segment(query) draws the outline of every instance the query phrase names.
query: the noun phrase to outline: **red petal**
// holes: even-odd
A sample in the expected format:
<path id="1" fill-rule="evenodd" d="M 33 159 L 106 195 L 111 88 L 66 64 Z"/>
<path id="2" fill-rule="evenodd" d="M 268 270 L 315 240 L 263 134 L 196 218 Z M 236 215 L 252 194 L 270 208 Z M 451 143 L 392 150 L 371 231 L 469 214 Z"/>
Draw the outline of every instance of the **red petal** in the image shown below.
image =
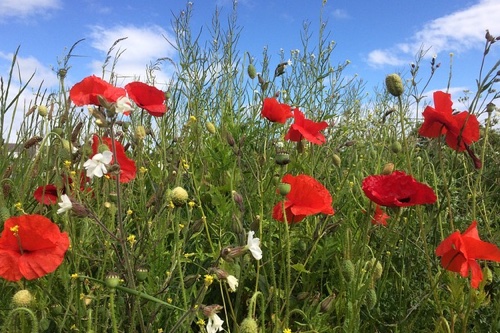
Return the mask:
<path id="1" fill-rule="evenodd" d="M 153 116 L 158 117 L 163 116 L 167 112 L 167 108 L 165 102 L 166 100 L 165 93 L 153 86 L 148 85 L 144 83 L 135 81 L 137 82 L 132 82 L 126 85 L 125 89 L 129 95 L 130 99 L 131 99 L 140 107 L 144 109 Z"/>
<path id="2" fill-rule="evenodd" d="M 57 192 L 57 188 L 56 186 L 52 184 L 48 184 L 48 185 L 41 186 L 36 189 L 33 194 L 35 199 L 39 202 L 43 204 L 48 205 L 56 204 L 58 201 L 59 197 Z"/>

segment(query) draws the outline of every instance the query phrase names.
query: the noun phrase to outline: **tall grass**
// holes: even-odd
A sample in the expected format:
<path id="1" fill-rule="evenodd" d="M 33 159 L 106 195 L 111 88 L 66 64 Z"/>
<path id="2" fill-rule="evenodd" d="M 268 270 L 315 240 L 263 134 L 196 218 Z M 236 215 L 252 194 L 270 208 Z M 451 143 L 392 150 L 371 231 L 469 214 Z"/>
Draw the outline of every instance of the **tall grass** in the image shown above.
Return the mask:
<path id="1" fill-rule="evenodd" d="M 161 86 L 168 96 L 168 113 L 158 119 L 139 109 L 105 127 L 98 127 L 86 108 L 75 107 L 69 99 L 66 78 L 71 72 L 71 50 L 58 72 L 60 90 L 50 95 L 41 87 L 24 110 L 18 98 L 30 82 L 23 80 L 14 96 L 11 88 L 16 76 L 16 51 L 8 78 L 2 78 L 0 106 L 2 133 L 17 130 L 18 157 L 3 146 L 0 167 L 2 191 L 0 202 L 2 220 L 25 213 L 45 215 L 70 235 L 71 245 L 62 265 L 54 272 L 39 279 L 14 283 L 0 279 L 0 326 L 7 332 L 205 332 L 211 310 L 218 309 L 226 332 L 483 332 L 500 329 L 499 264 L 482 263 L 483 269 L 492 271 L 492 277 L 473 290 L 468 279 L 442 268 L 435 254 L 436 245 L 455 230 L 465 230 L 472 220 L 478 220 L 481 238 L 499 245 L 499 134 L 493 127 L 495 108 L 487 105 L 497 99 L 498 63 L 491 69 L 480 68 L 477 90 L 468 101 L 470 113 L 482 116 L 481 139 L 472 147 L 483 163 L 483 169 L 476 170 L 467 155 L 447 148 L 441 140 L 418 137 L 425 86 L 437 68 L 421 55 L 410 68 L 404 94 L 397 99 L 381 88 L 367 101 L 363 80 L 343 75 L 349 61 L 334 62 L 335 43 L 331 42 L 326 22 L 320 19 L 317 26 L 306 24 L 300 36 L 303 48 L 274 58 L 265 50 L 257 56 L 240 50 L 236 6 L 226 21 L 216 11 L 207 37 L 191 30 L 192 6 L 172 19 L 177 57 L 148 65 L 148 84 L 155 84 L 155 73 L 165 61 L 176 68 L 169 83 Z M 438 196 L 436 204 L 390 210 L 387 228 L 370 224 L 374 209 L 360 187 L 365 176 L 381 173 L 388 162 L 432 187 Z M 272 219 L 272 207 L 282 199 L 275 190 L 284 174 L 310 174 L 332 193 L 335 215 L 311 215 L 299 223 L 287 225 Z M 136 162 L 137 178 L 125 185 L 112 178 L 94 178 L 86 190 L 78 177 L 91 153 L 90 142 L 93 134 L 113 136 L 128 147 L 127 155 Z M 310 120 L 329 122 L 324 146 L 283 141 L 289 126 L 270 122 L 260 116 L 264 97 L 279 96 L 280 101 L 300 108 Z M 82 210 L 57 215 L 57 206 L 42 205 L 32 197 L 36 187 L 53 183 L 70 194 Z M 260 240 L 264 257 L 257 262 L 244 248 L 250 229 Z M 12 302 L 13 294 L 25 288 L 36 298 L 28 305 L 16 309 Z M 186 189 L 189 199 L 180 205 L 173 204 L 171 190 L 178 187 Z M 18 130 L 6 115 L 8 111 L 25 114 Z M 235 276 L 239 282 L 235 292 L 231 292 L 224 273 Z M 283 75 L 275 76 L 275 66 L 291 59 Z M 282 166 L 276 163 L 277 155 L 288 155 L 290 163 Z M 247 67 L 254 66 L 259 76 L 251 79 Z M 494 44 L 486 39 L 484 59 Z M 48 115 L 38 112 L 40 106 L 48 106 Z M 104 78 L 116 84 L 116 73 Z M 26 148 L 37 146 L 33 157 Z M 247 326 L 253 319 L 259 328 Z"/>

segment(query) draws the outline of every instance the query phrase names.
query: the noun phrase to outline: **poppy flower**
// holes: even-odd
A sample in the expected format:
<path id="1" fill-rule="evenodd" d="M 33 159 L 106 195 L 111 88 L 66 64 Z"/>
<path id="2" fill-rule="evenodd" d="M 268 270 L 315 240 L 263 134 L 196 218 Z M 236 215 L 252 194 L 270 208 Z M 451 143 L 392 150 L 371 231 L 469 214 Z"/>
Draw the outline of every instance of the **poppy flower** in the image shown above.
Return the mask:
<path id="1" fill-rule="evenodd" d="M 435 252 L 437 256 L 441 257 L 441 265 L 447 270 L 459 273 L 463 277 L 467 277 L 471 271 L 471 286 L 477 289 L 483 278 L 482 270 L 476 260 L 488 260 L 500 262 L 500 250 L 496 245 L 480 240 L 477 228 L 477 222 L 473 221 L 466 231 L 462 234 L 458 231 L 456 231 L 438 245 Z"/>
<path id="2" fill-rule="evenodd" d="M 391 218 L 389 217 L 391 216 L 387 215 L 385 211 L 381 209 L 382 208 L 378 205 L 376 205 L 375 211 L 373 216 L 371 220 L 371 223 L 374 225 L 378 225 L 387 226 L 387 219 Z"/>
<path id="3" fill-rule="evenodd" d="M 287 174 L 282 178 L 282 182 L 290 184 L 291 188 L 290 192 L 286 196 L 284 205 L 287 222 L 291 224 L 299 222 L 307 216 L 321 213 L 331 215 L 335 214 L 332 205 L 332 197 L 326 188 L 315 179 L 307 175 L 302 175 L 294 176 Z M 282 202 L 278 202 L 274 207 L 272 217 L 276 220 L 284 222 Z"/>
<path id="4" fill-rule="evenodd" d="M 265 98 L 263 104 L 262 110 L 261 111 L 261 115 L 267 119 L 272 122 L 276 122 L 284 124 L 289 117 L 290 119 L 293 115 L 291 111 L 291 107 L 286 104 L 279 103 L 276 98 Z"/>
<path id="5" fill-rule="evenodd" d="M 102 96 L 107 102 L 114 103 L 121 97 L 126 95 L 125 89 L 116 87 L 96 76 L 92 75 L 85 78 L 70 89 L 70 98 L 76 106 L 91 105 L 101 106 L 98 96 Z"/>
<path id="6" fill-rule="evenodd" d="M 284 139 L 287 140 L 298 142 L 305 138 L 305 139 L 314 144 L 321 145 L 326 142 L 326 138 L 320 131 L 329 126 L 326 122 L 315 122 L 311 120 L 305 118 L 304 114 L 298 109 L 293 110 L 294 122 L 291 126 Z"/>
<path id="7" fill-rule="evenodd" d="M 134 161 L 126 156 L 123 145 L 119 141 L 115 140 L 116 157 L 114 153 L 109 164 L 117 163 L 120 167 L 120 183 L 127 183 L 135 178 L 136 174 L 136 166 Z M 93 138 L 92 149 L 95 157 L 99 153 L 99 147 L 100 141 L 98 136 L 94 134 Z M 113 151 L 111 138 L 107 137 L 102 137 L 102 143 L 106 145 L 109 149 L 109 151 Z"/>
<path id="8" fill-rule="evenodd" d="M 437 198 L 433 190 L 427 185 L 416 181 L 412 176 L 408 175 L 401 171 L 395 171 L 389 175 L 374 175 L 366 177 L 362 183 L 362 188 L 366 196 L 372 201 L 381 206 L 394 207 L 401 207 L 418 205 L 423 204 L 431 204 L 435 202 Z"/>
<path id="9" fill-rule="evenodd" d="M 46 205 L 50 205 L 55 204 L 58 202 L 59 196 L 58 194 L 58 190 L 56 186 L 52 184 L 48 184 L 48 185 L 39 186 L 34 192 L 33 194 L 35 199 L 40 203 Z"/>
<path id="10" fill-rule="evenodd" d="M 11 217 L 5 221 L 4 228 L 0 236 L 0 277 L 10 281 L 18 281 L 23 277 L 29 280 L 39 278 L 56 270 L 63 261 L 65 253 L 69 246 L 69 239 L 67 233 L 61 233 L 59 227 L 46 217 L 39 215 L 23 215 L 16 217 Z"/>
<path id="11" fill-rule="evenodd" d="M 435 107 L 427 106 L 423 112 L 424 122 L 419 130 L 419 134 L 424 137 L 435 138 L 445 134 L 445 139 L 448 146 L 457 151 L 464 151 L 468 145 L 478 140 L 480 136 L 479 131 L 479 123 L 475 115 L 470 114 L 466 111 L 455 114 L 453 113 L 451 95 L 437 90 L 433 95 Z"/>
<path id="12" fill-rule="evenodd" d="M 165 93 L 153 86 L 148 85 L 144 83 L 135 81 L 137 82 L 132 82 L 126 85 L 125 88 L 130 98 L 140 107 L 146 110 L 151 115 L 156 117 L 160 117 L 164 115 L 167 111 L 167 107 L 165 103 L 166 100 Z"/>

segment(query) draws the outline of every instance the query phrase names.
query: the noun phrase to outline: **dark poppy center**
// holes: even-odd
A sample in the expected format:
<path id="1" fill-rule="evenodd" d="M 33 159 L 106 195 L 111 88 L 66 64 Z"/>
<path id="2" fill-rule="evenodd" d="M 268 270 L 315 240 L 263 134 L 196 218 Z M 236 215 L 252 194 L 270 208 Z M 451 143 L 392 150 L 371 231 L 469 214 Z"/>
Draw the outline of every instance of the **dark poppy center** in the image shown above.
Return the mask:
<path id="1" fill-rule="evenodd" d="M 411 201 L 411 197 L 406 197 L 402 198 L 398 198 L 398 202 L 399 201 L 403 203 L 409 203 Z"/>

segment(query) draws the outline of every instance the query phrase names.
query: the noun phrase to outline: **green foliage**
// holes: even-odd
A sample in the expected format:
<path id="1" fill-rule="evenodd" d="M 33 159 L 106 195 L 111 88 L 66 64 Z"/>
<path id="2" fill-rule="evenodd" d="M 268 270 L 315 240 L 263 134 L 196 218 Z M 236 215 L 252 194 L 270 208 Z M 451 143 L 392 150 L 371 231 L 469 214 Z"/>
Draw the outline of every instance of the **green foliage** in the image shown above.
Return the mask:
<path id="1" fill-rule="evenodd" d="M 364 83 L 358 78 L 346 78 L 342 73 L 350 62 L 332 63 L 335 42 L 330 41 L 326 23 L 321 20 L 314 39 L 310 24 L 304 25 L 301 37 L 303 48 L 274 60 L 265 50 L 260 57 L 239 53 L 236 7 L 225 24 L 215 12 L 207 43 L 190 29 L 191 7 L 172 19 L 178 58 L 158 60 L 170 62 L 176 69 L 167 87 L 169 112 L 158 119 L 138 109 L 107 127 L 99 127 L 87 111 L 70 103 L 65 82 L 72 48 L 58 72 L 61 90 L 48 95 L 41 87 L 29 107 L 17 135 L 17 155 L 3 144 L 0 161 L 0 215 L 3 222 L 11 216 L 27 213 L 45 215 L 70 235 L 71 246 L 61 267 L 41 279 L 19 283 L 34 294 L 37 301 L 26 311 L 38 319 L 38 332 L 162 332 L 203 332 L 212 305 L 224 306 L 219 312 L 227 331 L 244 332 L 282 332 L 289 327 L 292 332 L 481 332 L 500 328 L 500 267 L 489 263 L 493 279 L 474 290 L 467 279 L 443 269 L 434 253 L 437 244 L 457 229 L 464 230 L 472 220 L 479 220 L 481 237 L 493 243 L 499 244 L 499 158 L 500 134 L 493 128 L 494 112 L 483 112 L 499 95 L 492 90 L 498 65 L 478 80 L 478 93 L 471 98 L 470 112 L 486 115 L 480 141 L 472 146 L 483 162 L 483 169 L 475 170 L 467 155 L 448 149 L 438 139 L 430 141 L 417 136 L 418 124 L 412 111 L 420 112 L 421 80 L 431 79 L 436 68 L 433 63 L 430 78 L 420 78 L 421 56 L 410 70 L 411 82 L 398 101 L 384 90 L 370 100 L 363 100 Z M 390 216 L 388 228 L 370 224 L 374 209 L 360 188 L 365 176 L 381 173 L 387 162 L 430 185 L 439 197 L 435 205 L 386 210 Z M 311 175 L 323 184 L 334 197 L 335 216 L 315 215 L 289 226 L 272 219 L 272 207 L 282 199 L 275 191 L 284 173 Z M 91 153 L 90 142 L 92 134 L 112 133 L 128 147 L 127 154 L 139 168 L 135 180 L 123 185 L 110 178 L 93 178 L 89 192 L 78 177 Z M 327 143 L 317 146 L 306 143 L 281 142 L 289 127 L 260 118 L 262 99 L 279 94 L 282 102 L 299 107 L 309 119 L 328 122 Z M 19 312 L 10 303 L 19 285 L 0 279 L 0 326 L 6 331 L 30 332 L 29 316 L 10 319 Z M 80 212 L 56 214 L 57 207 L 40 205 L 32 196 L 35 188 L 51 183 L 66 191 L 80 206 Z M 24 82 L 15 97 L 8 99 L 14 72 L 2 82 L 0 107 L 3 132 L 12 122 L 5 118 L 7 111 L 21 112 L 18 98 L 30 80 Z M 263 260 L 254 260 L 245 247 L 250 229 L 261 241 Z M 290 58 L 292 62 L 281 75 L 273 75 L 275 67 Z M 230 292 L 227 273 L 239 279 L 236 292 Z M 173 199 L 172 189 L 184 188 L 189 198 Z M 276 155 L 288 155 L 290 164 L 275 163 Z M 156 66 L 148 68 L 149 83 L 154 85 Z M 48 112 L 36 112 L 38 106 L 46 106 Z"/>

